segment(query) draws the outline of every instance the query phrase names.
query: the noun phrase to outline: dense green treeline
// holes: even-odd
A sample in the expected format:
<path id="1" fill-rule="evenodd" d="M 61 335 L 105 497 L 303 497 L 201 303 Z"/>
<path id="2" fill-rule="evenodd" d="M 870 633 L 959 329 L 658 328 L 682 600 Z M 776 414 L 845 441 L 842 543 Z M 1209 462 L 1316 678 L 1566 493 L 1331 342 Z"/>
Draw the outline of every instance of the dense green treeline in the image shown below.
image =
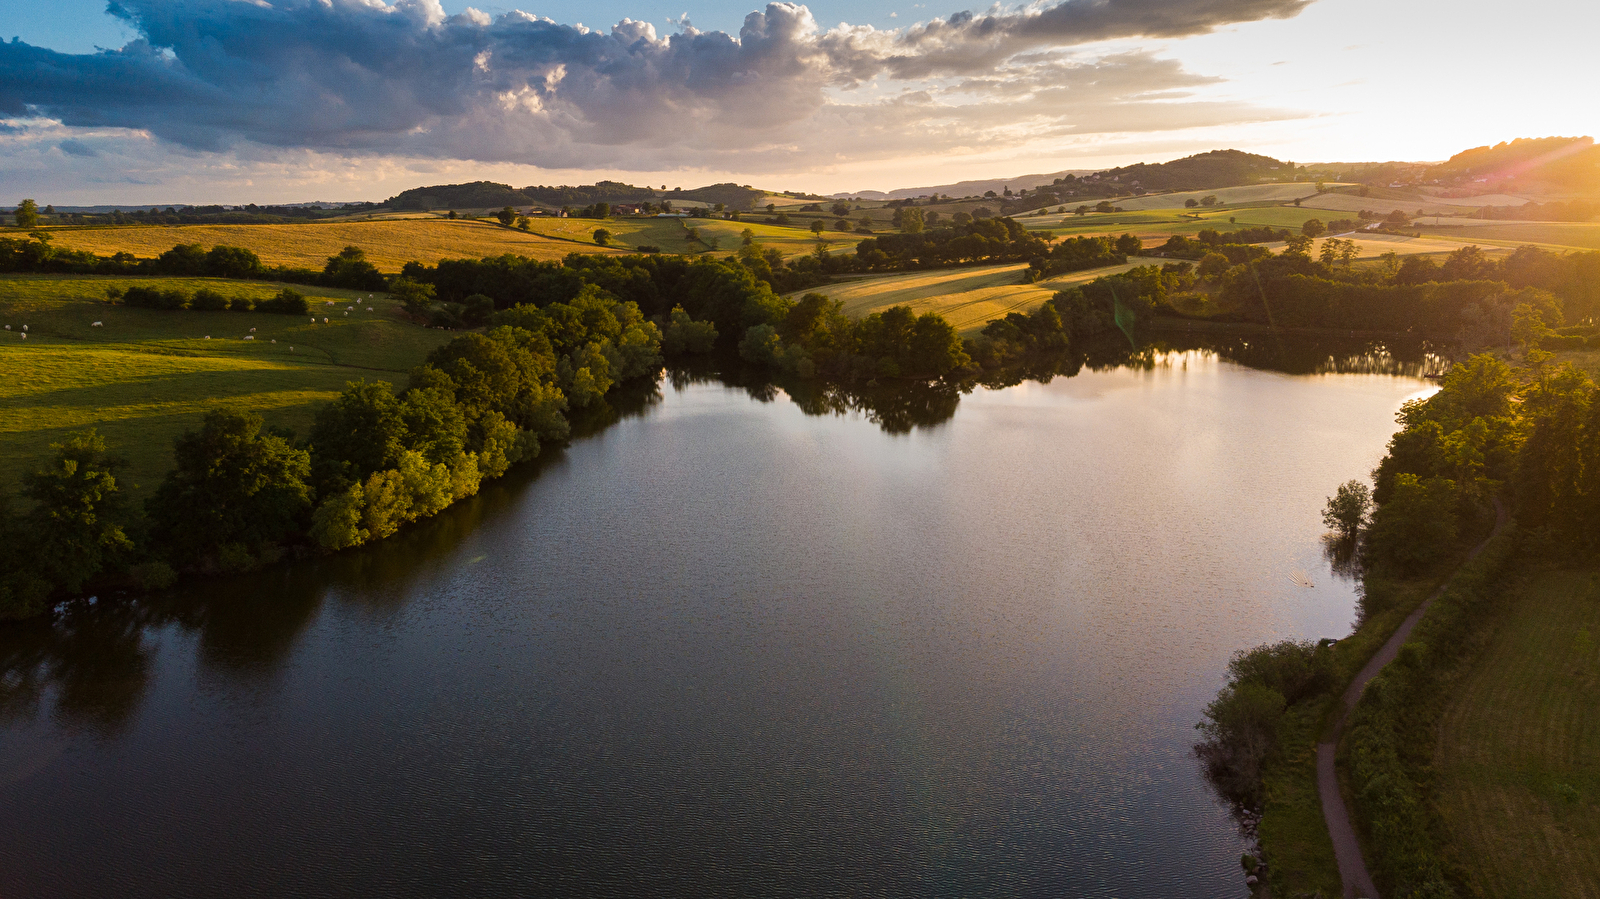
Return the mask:
<path id="1" fill-rule="evenodd" d="M 1442 897 L 1474 894 L 1451 859 L 1428 788 L 1445 683 L 1491 619 L 1502 580 L 1514 559 L 1593 558 L 1600 542 L 1600 388 L 1586 375 L 1536 348 L 1543 334 L 1531 326 L 1523 331 L 1525 366 L 1516 370 L 1491 355 L 1477 355 L 1451 369 L 1437 395 L 1404 405 L 1396 432 L 1368 490 L 1358 482 L 1347 483 L 1329 503 L 1330 551 L 1350 557 L 1363 569 L 1362 618 L 1387 615 L 1444 573 L 1490 528 L 1497 499 L 1516 520 L 1451 581 L 1392 663 L 1370 683 L 1351 717 L 1341 754 L 1375 878 L 1384 894 Z M 1273 766 L 1289 764 L 1279 753 L 1279 732 L 1304 709 L 1327 708 L 1362 659 L 1344 658 L 1326 641 L 1261 647 L 1235 656 L 1225 688 L 1206 710 L 1199 753 L 1222 792 L 1248 805 L 1271 801 L 1263 791 Z"/>
<path id="2" fill-rule="evenodd" d="M 386 383 L 355 382 L 319 414 L 307 438 L 263 428 L 262 418 L 247 410 L 214 411 L 175 444 L 176 466 L 141 510 L 130 507 L 118 479 L 119 463 L 92 431 L 56 445 L 54 458 L 25 480 L 26 510 L 0 503 L 0 618 L 37 615 L 55 598 L 97 583 L 145 588 L 166 586 L 182 571 L 243 571 L 278 560 L 287 552 L 342 549 L 389 535 L 404 523 L 434 514 L 539 451 L 541 444 L 568 438 L 570 414 L 598 405 L 618 383 L 656 375 L 662 363 L 660 331 L 636 307 L 590 286 L 568 302 L 513 310 L 486 333 L 467 333 L 429 355 L 398 394 Z M 705 333 L 679 321 L 673 324 L 692 338 Z"/>

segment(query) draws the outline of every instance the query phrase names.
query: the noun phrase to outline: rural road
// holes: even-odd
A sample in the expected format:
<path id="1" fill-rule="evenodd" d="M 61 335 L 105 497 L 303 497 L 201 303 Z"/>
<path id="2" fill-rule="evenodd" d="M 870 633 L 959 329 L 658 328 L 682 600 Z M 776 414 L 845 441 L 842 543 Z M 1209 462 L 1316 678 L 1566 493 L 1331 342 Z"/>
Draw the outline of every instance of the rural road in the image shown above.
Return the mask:
<path id="1" fill-rule="evenodd" d="M 1428 609 L 1449 585 L 1454 575 L 1438 588 L 1407 618 L 1358 673 L 1343 695 L 1342 706 L 1327 741 L 1318 743 L 1316 750 L 1318 792 L 1323 807 L 1325 820 L 1334 848 L 1345 899 L 1379 899 L 1379 895 L 1362 856 L 1359 842 L 1340 789 L 1335 761 L 1336 750 L 1348 714 L 1359 699 L 1369 681 L 1398 656 L 1399 650 Z M 1497 497 L 1495 503 L 1497 518 L 1492 532 L 1469 553 L 1466 562 L 1470 562 L 1501 532 L 1509 517 L 1505 507 Z"/>

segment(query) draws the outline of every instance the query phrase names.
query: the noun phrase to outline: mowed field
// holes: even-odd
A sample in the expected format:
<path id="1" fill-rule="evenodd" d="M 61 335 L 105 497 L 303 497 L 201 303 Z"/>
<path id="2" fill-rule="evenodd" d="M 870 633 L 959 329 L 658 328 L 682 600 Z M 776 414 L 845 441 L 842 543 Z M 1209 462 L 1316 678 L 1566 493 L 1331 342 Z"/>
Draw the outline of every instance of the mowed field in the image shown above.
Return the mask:
<path id="1" fill-rule="evenodd" d="M 128 478 L 142 496 L 154 488 L 172 465 L 172 440 L 197 426 L 206 410 L 233 405 L 260 413 L 269 423 L 307 434 L 316 409 L 357 378 L 404 383 L 406 372 L 453 335 L 401 321 L 397 304 L 381 294 L 367 302 L 367 294 L 297 286 L 311 297 L 319 319 L 252 312 L 160 311 L 105 304 L 105 287 L 143 284 L 192 290 L 207 286 L 229 296 L 245 294 L 264 300 L 283 285 L 203 279 L 125 279 L 49 276 L 0 277 L 0 325 L 11 325 L 11 331 L 0 330 L 0 490 L 15 492 L 22 475 L 48 456 L 50 444 L 75 431 L 94 426 L 129 463 Z M 351 312 L 358 297 L 365 303 Z"/>
<path id="2" fill-rule="evenodd" d="M 1442 722 L 1436 759 L 1435 789 L 1441 816 L 1457 850 L 1456 858 L 1484 894 L 1502 899 L 1600 896 L 1600 652 L 1600 575 L 1586 570 L 1540 573 L 1515 594 L 1504 620 L 1464 681 L 1455 691 Z"/>
<path id="3" fill-rule="evenodd" d="M 908 305 L 917 313 L 936 312 L 943 316 L 965 337 L 979 332 L 990 320 L 1004 317 L 1008 312 L 1032 310 L 1067 286 L 1130 270 L 1134 265 L 1115 266 L 1074 273 L 1031 284 L 1020 283 L 1028 265 L 1018 264 L 951 269 L 875 277 L 798 292 L 789 296 L 796 298 L 810 292 L 818 292 L 842 303 L 846 314 L 858 318 L 895 305 Z"/>
<path id="4" fill-rule="evenodd" d="M 1533 244 L 1552 249 L 1600 250 L 1600 222 L 1574 223 L 1552 222 L 1513 222 L 1457 219 L 1446 225 L 1435 225 L 1424 221 L 1413 224 L 1412 228 L 1426 235 L 1443 237 L 1484 245 L 1515 246 Z"/>
<path id="5" fill-rule="evenodd" d="M 625 251 L 604 249 L 593 244 L 592 237 L 577 243 L 482 222 L 436 218 L 375 221 L 257 225 L 126 226 L 49 229 L 55 245 L 105 255 L 126 251 L 140 257 L 154 257 L 178 244 L 229 245 L 252 249 L 266 264 L 321 269 L 329 258 L 351 244 L 362 248 L 371 262 L 384 272 L 398 272 L 407 261 L 435 262 L 446 258 L 478 258 L 509 253 L 539 259 L 559 259 L 572 252 L 608 253 Z"/>

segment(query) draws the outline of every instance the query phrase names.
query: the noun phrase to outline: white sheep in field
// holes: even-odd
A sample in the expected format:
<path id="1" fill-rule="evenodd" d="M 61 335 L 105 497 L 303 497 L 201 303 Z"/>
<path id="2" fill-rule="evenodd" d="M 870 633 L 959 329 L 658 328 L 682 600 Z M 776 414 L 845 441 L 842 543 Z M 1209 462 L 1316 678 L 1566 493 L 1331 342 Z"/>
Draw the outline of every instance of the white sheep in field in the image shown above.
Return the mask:
<path id="1" fill-rule="evenodd" d="M 272 344 L 276 344 L 276 340 L 272 338 L 271 342 Z"/>
<path id="2" fill-rule="evenodd" d="M 12 330 L 12 327 L 9 325 L 5 325 L 4 328 L 8 331 Z"/>
<path id="3" fill-rule="evenodd" d="M 91 327 L 97 327 L 95 328 L 103 327 L 103 322 L 99 321 L 91 322 Z"/>
<path id="4" fill-rule="evenodd" d="M 255 339 L 254 336 L 248 335 L 243 338 L 243 340 L 249 341 L 253 341 Z"/>
<path id="5" fill-rule="evenodd" d="M 324 317 L 323 321 L 324 323 L 328 323 L 329 321 L 330 320 L 326 317 Z"/>
<path id="6" fill-rule="evenodd" d="M 23 333 L 22 335 L 21 333 L 21 338 L 25 340 L 27 338 L 27 334 Z"/>
<path id="7" fill-rule="evenodd" d="M 353 306 L 349 306 L 348 308 L 347 306 L 347 311 L 350 311 L 355 309 L 355 307 Z"/>
<path id="8" fill-rule="evenodd" d="M 316 319 L 317 318 L 313 317 L 310 319 L 311 323 L 315 324 L 316 323 Z"/>
<path id="9" fill-rule="evenodd" d="M 253 327 L 250 329 L 250 333 L 254 333 L 258 330 L 257 329 Z"/>
<path id="10" fill-rule="evenodd" d="M 29 329 L 29 326 L 25 324 L 21 326 L 21 330 L 26 333 Z"/>

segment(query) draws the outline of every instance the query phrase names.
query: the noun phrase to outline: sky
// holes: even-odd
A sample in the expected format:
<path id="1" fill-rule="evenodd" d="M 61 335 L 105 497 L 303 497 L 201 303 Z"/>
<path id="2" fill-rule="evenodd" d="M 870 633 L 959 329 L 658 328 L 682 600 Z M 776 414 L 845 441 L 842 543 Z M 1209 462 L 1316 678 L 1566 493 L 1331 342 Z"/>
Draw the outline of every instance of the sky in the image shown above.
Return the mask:
<path id="1" fill-rule="evenodd" d="M 820 192 L 880 190 L 1171 159 L 1212 149 L 1235 148 L 1301 162 L 1444 159 L 1462 149 L 1516 138 L 1600 133 L 1590 41 L 1600 30 L 1600 5 L 1587 0 L 1503 2 L 1396 0 L 1055 0 L 971 8 L 880 0 L 818 0 L 754 5 L 747 0 L 605 0 L 485 3 L 425 0 L 0 0 L 0 190 L 47 204 L 218 203 L 379 200 L 416 185 L 485 179 L 521 185 L 586 183 L 603 178 L 687 188 L 720 181 Z"/>

